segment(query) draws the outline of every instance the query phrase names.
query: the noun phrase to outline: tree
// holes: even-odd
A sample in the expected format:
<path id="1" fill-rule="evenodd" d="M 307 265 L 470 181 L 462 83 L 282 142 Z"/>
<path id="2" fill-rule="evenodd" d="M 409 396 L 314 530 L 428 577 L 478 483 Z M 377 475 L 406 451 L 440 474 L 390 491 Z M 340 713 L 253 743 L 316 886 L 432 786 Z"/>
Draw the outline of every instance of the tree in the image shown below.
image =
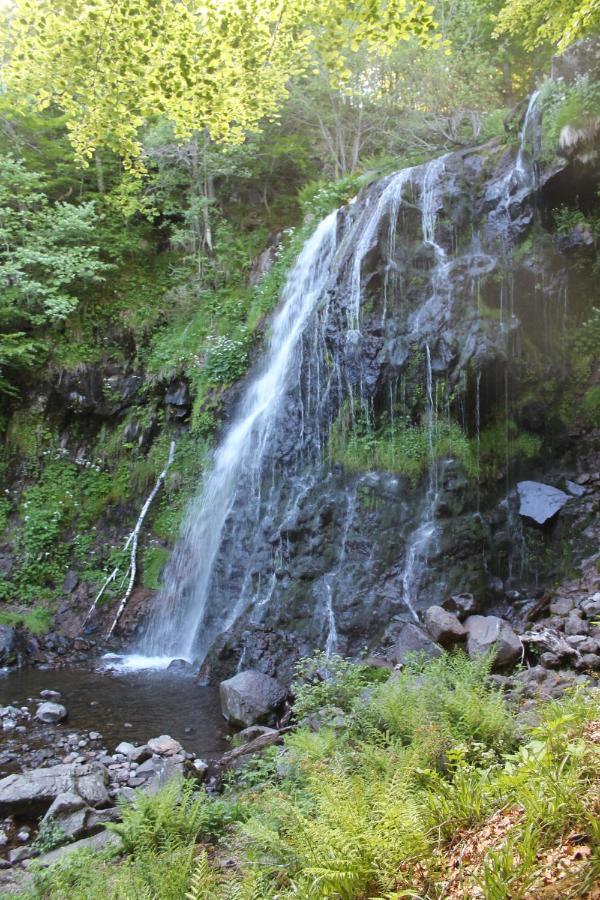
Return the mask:
<path id="1" fill-rule="evenodd" d="M 203 0 L 199 3 L 143 0 L 14 0 L 6 15 L 5 79 L 10 89 L 41 110 L 53 104 L 64 111 L 71 141 L 80 161 L 89 162 L 98 146 L 106 146 L 121 154 L 130 165 L 140 158 L 139 127 L 156 116 L 163 116 L 172 123 L 179 141 L 206 130 L 215 141 L 240 142 L 264 120 L 274 117 L 286 95 L 290 76 L 309 70 L 317 58 L 339 79 L 345 78 L 344 55 L 347 45 L 376 47 L 382 52 L 388 51 L 400 40 L 414 34 L 426 45 L 437 39 L 429 0 L 358 0 L 350 5 L 344 0 Z"/>
<path id="2" fill-rule="evenodd" d="M 76 205 L 63 202 L 51 204 L 44 190 L 43 180 L 39 174 L 27 170 L 23 163 L 8 155 L 0 157 L 0 393 L 14 393 L 13 377 L 19 370 L 31 368 L 44 352 L 44 343 L 35 337 L 36 330 L 45 325 L 47 340 L 49 328 L 67 318 L 79 304 L 78 291 L 87 285 L 100 282 L 112 266 L 100 260 L 100 250 L 95 241 L 95 233 L 100 220 L 91 201 Z"/>
<path id="3" fill-rule="evenodd" d="M 533 49 L 548 41 L 556 45 L 562 51 L 574 41 L 600 29 L 600 3 L 596 0 L 508 0 L 498 16 L 497 34 L 521 34 L 526 48 Z"/>

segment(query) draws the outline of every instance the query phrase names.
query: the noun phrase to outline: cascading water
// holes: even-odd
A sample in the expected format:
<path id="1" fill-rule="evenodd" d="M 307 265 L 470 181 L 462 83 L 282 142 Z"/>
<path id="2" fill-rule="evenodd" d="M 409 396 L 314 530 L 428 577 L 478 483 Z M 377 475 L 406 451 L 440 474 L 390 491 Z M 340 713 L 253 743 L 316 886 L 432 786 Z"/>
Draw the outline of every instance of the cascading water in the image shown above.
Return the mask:
<path id="1" fill-rule="evenodd" d="M 322 298 L 336 246 L 336 215 L 334 211 L 319 225 L 303 249 L 284 289 L 282 308 L 273 323 L 270 346 L 261 372 L 251 383 L 233 424 L 215 455 L 213 466 L 199 497 L 188 513 L 185 531 L 168 567 L 157 613 L 151 621 L 143 646 L 150 657 L 161 655 L 191 658 L 194 654 L 198 628 L 206 617 L 210 585 L 225 523 L 240 492 L 247 492 L 245 513 L 252 518 L 260 507 L 266 451 L 283 402 L 298 375 L 301 362 L 299 351 L 302 332 L 315 307 Z M 220 612 L 225 617 L 219 627 L 226 628 L 237 616 L 238 606 Z M 202 646 L 208 648 L 207 636 L 201 636 Z"/>
<path id="2" fill-rule="evenodd" d="M 260 372 L 255 376 L 215 457 L 198 499 L 191 505 L 183 533 L 166 571 L 163 587 L 139 650 L 153 660 L 178 657 L 202 659 L 218 634 L 224 632 L 249 608 L 255 621 L 268 608 L 276 585 L 278 557 L 285 553 L 287 522 L 295 519 L 304 496 L 314 488 L 331 421 L 346 396 L 353 395 L 348 373 L 342 373 L 360 340 L 361 265 L 377 240 L 382 221 L 386 221 L 392 250 L 397 218 L 407 189 L 413 181 L 421 188 L 423 235 L 434 246 L 441 262 L 443 251 L 434 241 L 436 199 L 433 195 L 443 167 L 436 161 L 428 166 L 403 171 L 384 182 L 378 196 L 359 209 L 340 240 L 338 214 L 333 213 L 317 227 L 291 271 L 283 293 L 281 310 L 273 321 L 270 345 Z M 326 361 L 324 335 L 329 323 L 328 285 L 342 279 L 346 270 L 350 272 L 344 347 L 337 358 Z M 321 582 L 324 590 L 320 614 L 326 621 L 324 645 L 332 652 L 337 642 L 334 602 L 336 570 L 343 565 L 354 510 L 350 498 L 347 503 L 346 526 L 337 560 Z M 419 561 L 433 507 L 433 501 L 426 503 L 428 524 L 417 543 Z M 411 592 L 417 582 L 411 574 Z"/>
<path id="3" fill-rule="evenodd" d="M 494 277 L 515 233 L 505 198 L 508 179 L 517 184 L 524 205 L 534 166 L 525 148 L 536 120 L 537 102 L 532 98 L 522 133 L 522 147 L 509 174 L 501 173 L 491 187 L 474 184 L 463 154 L 451 154 L 381 180 L 318 226 L 289 274 L 264 360 L 252 377 L 189 514 L 137 652 L 154 657 L 204 660 L 211 647 L 211 664 L 223 650 L 225 671 L 255 664 L 274 672 L 268 641 L 273 634 L 280 655 L 295 656 L 319 645 L 328 652 L 354 652 L 364 645 L 364 633 L 384 635 L 383 610 L 418 620 L 423 605 L 438 602 L 449 581 L 468 590 L 469 571 L 442 572 L 435 556 L 448 544 L 446 482 L 456 467 L 450 451 L 441 452 L 440 433 L 447 433 L 460 407 L 459 427 L 471 429 L 478 465 L 488 406 L 504 398 L 508 339 L 514 327 L 514 289 L 509 278 Z M 406 430 L 426 437 L 424 468 L 417 482 L 368 470 L 355 474 L 332 455 L 332 438 L 341 421 L 347 421 L 352 434 L 391 435 L 391 470 L 403 471 L 396 438 Z M 480 519 L 480 493 L 477 485 L 468 519 L 469 542 Z M 473 393 L 471 413 L 466 408 L 463 380 Z M 462 199 L 469 197 L 471 218 L 461 219 Z M 477 213 L 479 198 L 488 205 L 486 214 Z"/>

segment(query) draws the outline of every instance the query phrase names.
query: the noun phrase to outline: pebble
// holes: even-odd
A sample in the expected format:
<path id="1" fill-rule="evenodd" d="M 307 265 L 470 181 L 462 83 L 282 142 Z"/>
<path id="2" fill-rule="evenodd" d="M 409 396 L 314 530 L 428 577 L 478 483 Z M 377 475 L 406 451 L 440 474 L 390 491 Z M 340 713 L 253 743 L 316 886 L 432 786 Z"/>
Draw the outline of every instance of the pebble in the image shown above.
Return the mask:
<path id="1" fill-rule="evenodd" d="M 60 692 L 52 690 L 42 690 L 39 696 L 45 700 L 52 701 L 56 702 L 60 700 L 62 696 Z"/>

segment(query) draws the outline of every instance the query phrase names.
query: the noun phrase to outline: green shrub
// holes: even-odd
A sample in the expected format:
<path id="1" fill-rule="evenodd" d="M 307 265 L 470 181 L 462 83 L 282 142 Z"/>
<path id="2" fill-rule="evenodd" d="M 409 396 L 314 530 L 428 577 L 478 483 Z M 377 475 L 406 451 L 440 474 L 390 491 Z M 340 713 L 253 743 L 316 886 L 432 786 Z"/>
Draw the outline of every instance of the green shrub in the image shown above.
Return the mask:
<path id="1" fill-rule="evenodd" d="M 161 582 L 161 573 L 170 555 L 170 551 L 164 548 L 152 546 L 145 548 L 142 559 L 142 577 L 144 586 L 152 590 L 159 589 Z"/>
<path id="2" fill-rule="evenodd" d="M 600 428 L 600 386 L 594 386 L 587 390 L 581 402 L 581 412 L 585 422 L 595 428 Z"/>
<path id="3" fill-rule="evenodd" d="M 321 650 L 311 657 L 300 660 L 295 667 L 292 689 L 294 694 L 294 712 L 299 719 L 312 715 L 324 707 L 336 707 L 349 712 L 354 702 L 367 685 L 374 684 L 389 676 L 387 670 L 355 663 L 336 655 L 328 656 Z"/>
<path id="4" fill-rule="evenodd" d="M 241 377 L 246 371 L 248 363 L 248 355 L 244 340 L 235 340 L 225 336 L 221 336 L 213 339 L 209 342 L 203 376 L 210 385 L 229 384 Z"/>
<path id="5" fill-rule="evenodd" d="M 471 444 L 457 423 L 441 420 L 435 421 L 431 428 L 426 425 L 416 425 L 400 420 L 392 426 L 388 424 L 377 430 L 359 424 L 356 429 L 350 431 L 340 418 L 330 434 L 329 451 L 332 460 L 341 464 L 351 471 L 378 470 L 395 472 L 404 475 L 414 482 L 429 468 L 432 459 L 437 460 L 449 456 L 459 461 L 470 474 L 474 474 L 475 466 Z"/>
<path id="6" fill-rule="evenodd" d="M 22 625 L 34 635 L 39 635 L 47 633 L 50 629 L 52 622 L 52 617 L 49 611 L 42 607 L 36 607 L 22 612 L 0 612 L 0 624 L 13 626 L 18 625 Z"/>
<path id="7" fill-rule="evenodd" d="M 542 124 L 542 150 L 545 158 L 550 159 L 557 153 L 560 134 L 563 127 L 570 125 L 577 128 L 585 124 L 590 116 L 600 116 L 600 82 L 592 80 L 587 76 L 580 76 L 570 85 L 555 81 L 549 81 L 544 85 L 541 95 L 543 113 Z"/>

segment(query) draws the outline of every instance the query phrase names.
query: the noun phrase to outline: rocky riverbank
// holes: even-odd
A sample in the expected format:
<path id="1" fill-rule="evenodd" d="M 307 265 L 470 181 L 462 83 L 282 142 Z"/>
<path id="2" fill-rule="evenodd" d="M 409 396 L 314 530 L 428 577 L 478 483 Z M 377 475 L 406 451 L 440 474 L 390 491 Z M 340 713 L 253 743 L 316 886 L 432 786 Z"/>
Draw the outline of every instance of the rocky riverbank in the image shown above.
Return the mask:
<path id="1" fill-rule="evenodd" d="M 245 765 L 251 756 L 281 742 L 294 723 L 288 686 L 257 670 L 244 670 L 220 684 L 220 715 L 239 730 L 237 747 L 211 759 L 203 759 L 166 734 L 143 741 L 122 740 L 110 747 L 100 731 L 74 731 L 69 728 L 67 700 L 49 687 L 24 703 L 0 708 L 3 735 L 0 767 L 7 775 L 0 782 L 0 866 L 8 870 L 0 877 L 7 887 L 21 884 L 32 859 L 44 867 L 80 847 L 96 848 L 115 838 L 104 830 L 105 823 L 120 819 L 119 801 L 135 801 L 135 791 L 152 794 L 175 778 L 190 778 L 214 792 L 224 771 Z M 575 686 L 598 687 L 600 667 L 600 590 L 599 553 L 585 560 L 577 577 L 566 580 L 551 593 L 528 599 L 514 591 L 512 620 L 482 612 L 478 598 L 468 593 L 448 596 L 441 605 L 428 607 L 420 622 L 399 622 L 389 625 L 394 637 L 366 662 L 395 676 L 415 654 L 435 660 L 446 651 L 461 650 L 474 660 L 487 653 L 492 655 L 494 672 L 490 677 L 529 724 L 540 698 L 558 698 Z M 344 721 L 343 711 L 333 708 L 313 718 L 317 728 L 327 721 Z M 42 676 L 52 685 L 53 672 L 45 670 Z M 190 691 L 194 679 L 181 675 Z M 128 722 L 122 722 L 123 733 L 126 737 Z"/>

